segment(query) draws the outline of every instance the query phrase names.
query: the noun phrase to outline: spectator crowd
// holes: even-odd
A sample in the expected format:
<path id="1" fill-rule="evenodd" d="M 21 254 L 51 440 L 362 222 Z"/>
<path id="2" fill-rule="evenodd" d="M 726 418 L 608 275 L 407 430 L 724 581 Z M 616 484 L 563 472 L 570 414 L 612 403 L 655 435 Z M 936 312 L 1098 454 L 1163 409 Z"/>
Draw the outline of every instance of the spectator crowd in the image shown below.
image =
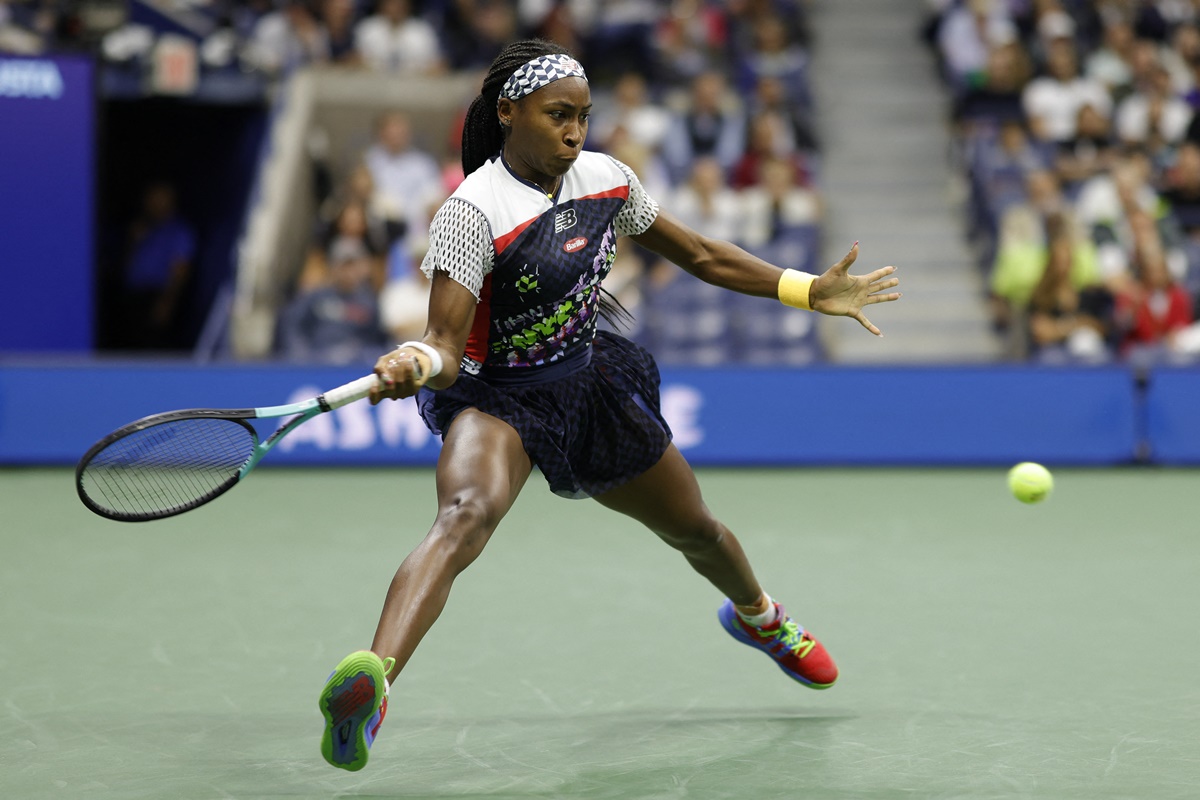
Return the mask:
<path id="1" fill-rule="evenodd" d="M 483 72 L 507 41 L 537 35 L 571 47 L 588 69 L 595 105 L 587 147 L 609 153 L 632 167 L 658 201 L 694 228 L 735 242 L 780 265 L 815 270 L 820 234 L 819 160 L 808 74 L 808 0 L 227 0 L 176 0 L 176 11 L 187 11 L 202 72 L 239 71 L 283 81 L 300 66 L 323 65 L 417 76 Z M 429 218 L 463 178 L 458 162 L 458 128 L 432 141 L 418 139 L 411 120 L 400 109 L 379 115 L 370 147 L 349 157 L 350 170 L 318 179 L 318 217 L 305 263 L 297 266 L 293 300 L 278 321 L 277 352 L 288 358 L 337 361 L 362 358 L 382 341 L 414 338 L 423 331 L 428 283 L 419 270 Z M 630 244 L 625 246 L 606 285 L 635 316 L 628 333 L 652 347 L 664 363 L 804 363 L 820 356 L 812 320 L 759 298 L 743 298 L 715 290 Z M 18 1 L 0 5 L 0 49 L 27 53 L 89 45 L 114 68 L 127 69 L 151 58 L 158 32 L 135 14 L 119 18 L 82 12 L 79 3 Z"/>
<path id="2" fill-rule="evenodd" d="M 541 35 L 569 45 L 587 67 L 595 102 L 587 147 L 611 154 L 633 168 L 660 204 L 699 230 L 734 241 L 774 262 L 814 270 L 820 231 L 819 163 L 809 86 L 805 4 L 788 0 L 725 2 L 530 2 L 385 0 L 359 6 L 350 0 L 328 0 L 315 4 L 289 2 L 260 16 L 247 30 L 262 62 L 282 71 L 304 63 L 338 63 L 347 68 L 436 75 L 448 70 L 482 72 L 507 41 L 520 36 Z M 455 125 L 429 140 L 402 109 L 379 114 L 370 144 L 351 158 L 347 174 L 321 174 L 313 241 L 297 279 L 291 306 L 281 315 L 277 339 L 281 355 L 294 359 L 340 361 L 363 357 L 382 341 L 416 339 L 424 329 L 429 283 L 420 270 L 431 215 L 463 179 L 458 152 L 463 108 Z M 804 363 L 820 355 L 810 318 L 760 298 L 742 298 L 710 287 L 630 244 L 623 247 L 606 286 L 633 315 L 631 335 L 653 348 L 663 363 Z"/>
<path id="3" fill-rule="evenodd" d="M 1192 359 L 1200 353 L 1200 115 L 1200 3 L 1166 0 L 934 0 L 935 12 L 926 30 L 952 97 L 957 148 L 969 188 L 969 231 L 990 288 L 994 325 L 1007 336 L 1013 353 L 1044 362 L 1099 361 L 1120 358 L 1138 362 Z"/>

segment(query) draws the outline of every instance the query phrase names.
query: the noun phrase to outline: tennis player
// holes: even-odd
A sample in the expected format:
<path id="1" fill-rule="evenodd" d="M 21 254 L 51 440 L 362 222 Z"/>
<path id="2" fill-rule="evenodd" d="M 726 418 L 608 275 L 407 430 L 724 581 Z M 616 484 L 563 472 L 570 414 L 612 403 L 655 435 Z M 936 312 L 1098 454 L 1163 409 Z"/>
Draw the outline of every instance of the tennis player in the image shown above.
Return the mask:
<path id="1" fill-rule="evenodd" d="M 639 521 L 675 549 L 726 597 L 718 612 L 719 622 L 735 640 L 764 651 L 790 678 L 815 689 L 832 687 L 839 672 L 825 648 L 762 589 L 736 537 L 708 511 L 690 466 L 675 446 L 659 407 L 659 372 L 649 352 L 624 338 L 596 328 L 598 317 L 613 306 L 600 290 L 620 237 L 627 236 L 707 282 L 741 293 L 773 298 L 800 309 L 851 317 L 878 336 L 863 307 L 900 298 L 890 265 L 860 277 L 848 273 L 858 247 L 820 277 L 773 266 L 728 243 L 708 238 L 662 212 L 630 169 L 607 155 L 583 151 L 592 102 L 583 66 L 557 45 L 534 39 L 511 44 L 496 58 L 466 119 L 461 152 L 466 179 L 434 216 L 423 270 L 432 280 L 428 325 L 422 341 L 406 342 L 375 364 L 384 388 L 372 393 L 371 402 L 415 396 L 426 424 L 445 441 L 436 471 L 438 514 L 426 538 L 401 564 L 390 586 L 371 649 L 350 654 L 335 668 L 318 701 L 326 722 L 321 753 L 336 768 L 361 770 L 387 710 L 388 675 L 403 668 L 444 607 L 454 578 L 476 559 L 537 465 L 554 493 L 569 498 L 589 498 Z"/>

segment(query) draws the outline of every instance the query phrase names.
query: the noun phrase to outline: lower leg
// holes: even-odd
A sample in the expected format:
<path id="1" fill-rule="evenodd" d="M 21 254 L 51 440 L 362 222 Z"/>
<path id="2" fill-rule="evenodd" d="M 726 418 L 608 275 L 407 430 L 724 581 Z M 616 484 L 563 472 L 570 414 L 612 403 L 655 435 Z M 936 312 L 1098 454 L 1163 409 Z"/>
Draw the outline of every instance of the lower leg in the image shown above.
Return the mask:
<path id="1" fill-rule="evenodd" d="M 695 545 L 676 545 L 691 566 L 723 594 L 732 600 L 739 609 L 763 606 L 768 602 L 745 553 L 736 537 L 722 524 L 716 523 L 719 529 L 718 538 Z"/>
<path id="2" fill-rule="evenodd" d="M 402 563 L 391 582 L 372 644 L 371 650 L 384 659 L 395 658 L 395 675 L 404 667 L 420 642 L 444 609 L 453 581 L 474 557 L 454 556 L 445 542 L 436 533 L 432 532 Z M 486 534 L 481 537 L 486 541 Z"/>
<path id="3" fill-rule="evenodd" d="M 403 561 L 391 582 L 371 648 L 380 658 L 395 658 L 395 671 L 402 669 L 444 608 L 454 579 L 479 556 L 491 535 L 516 498 L 533 468 L 516 431 L 508 424 L 473 409 L 462 412 L 452 424 L 440 456 L 437 471 L 438 516 L 423 542 Z"/>

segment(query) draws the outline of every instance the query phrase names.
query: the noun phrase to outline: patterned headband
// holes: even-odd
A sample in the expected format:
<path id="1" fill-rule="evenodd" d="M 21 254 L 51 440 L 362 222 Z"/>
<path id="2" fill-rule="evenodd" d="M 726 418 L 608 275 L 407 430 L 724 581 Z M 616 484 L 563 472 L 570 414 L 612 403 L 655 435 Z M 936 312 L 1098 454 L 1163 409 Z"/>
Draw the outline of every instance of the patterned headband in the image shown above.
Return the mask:
<path id="1" fill-rule="evenodd" d="M 500 97 L 517 100 L 559 79 L 570 77 L 580 77 L 586 81 L 586 76 L 582 66 L 571 56 L 564 54 L 552 54 L 538 57 L 519 67 L 505 83 L 500 93 Z"/>

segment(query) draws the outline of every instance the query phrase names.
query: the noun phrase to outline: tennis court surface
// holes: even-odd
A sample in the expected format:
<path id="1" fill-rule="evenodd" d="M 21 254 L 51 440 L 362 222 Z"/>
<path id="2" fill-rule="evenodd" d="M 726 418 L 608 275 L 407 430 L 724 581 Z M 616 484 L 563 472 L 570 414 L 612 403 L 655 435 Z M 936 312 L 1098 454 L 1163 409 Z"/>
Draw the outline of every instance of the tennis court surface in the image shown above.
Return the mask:
<path id="1" fill-rule="evenodd" d="M 368 645 L 391 573 L 425 531 L 435 509 L 430 471 L 265 469 L 222 500 L 176 519 L 130 526 L 94 517 L 77 502 L 69 470 L 0 470 L 0 796 L 7 798 L 772 798 L 1194 798 L 1200 795 L 1200 557 L 1197 471 L 1058 470 L 1056 494 L 1044 506 L 1024 507 L 1007 496 L 1002 470 L 701 470 L 708 505 L 739 534 L 766 587 L 827 644 L 843 671 L 838 686 L 819 693 L 790 682 L 766 657 L 729 639 L 715 621 L 721 597 L 653 536 L 592 502 L 558 500 L 536 474 L 482 557 L 458 582 L 447 609 L 393 690 L 390 712 L 364 772 L 332 770 L 320 758 L 317 692 L 344 653 Z"/>

